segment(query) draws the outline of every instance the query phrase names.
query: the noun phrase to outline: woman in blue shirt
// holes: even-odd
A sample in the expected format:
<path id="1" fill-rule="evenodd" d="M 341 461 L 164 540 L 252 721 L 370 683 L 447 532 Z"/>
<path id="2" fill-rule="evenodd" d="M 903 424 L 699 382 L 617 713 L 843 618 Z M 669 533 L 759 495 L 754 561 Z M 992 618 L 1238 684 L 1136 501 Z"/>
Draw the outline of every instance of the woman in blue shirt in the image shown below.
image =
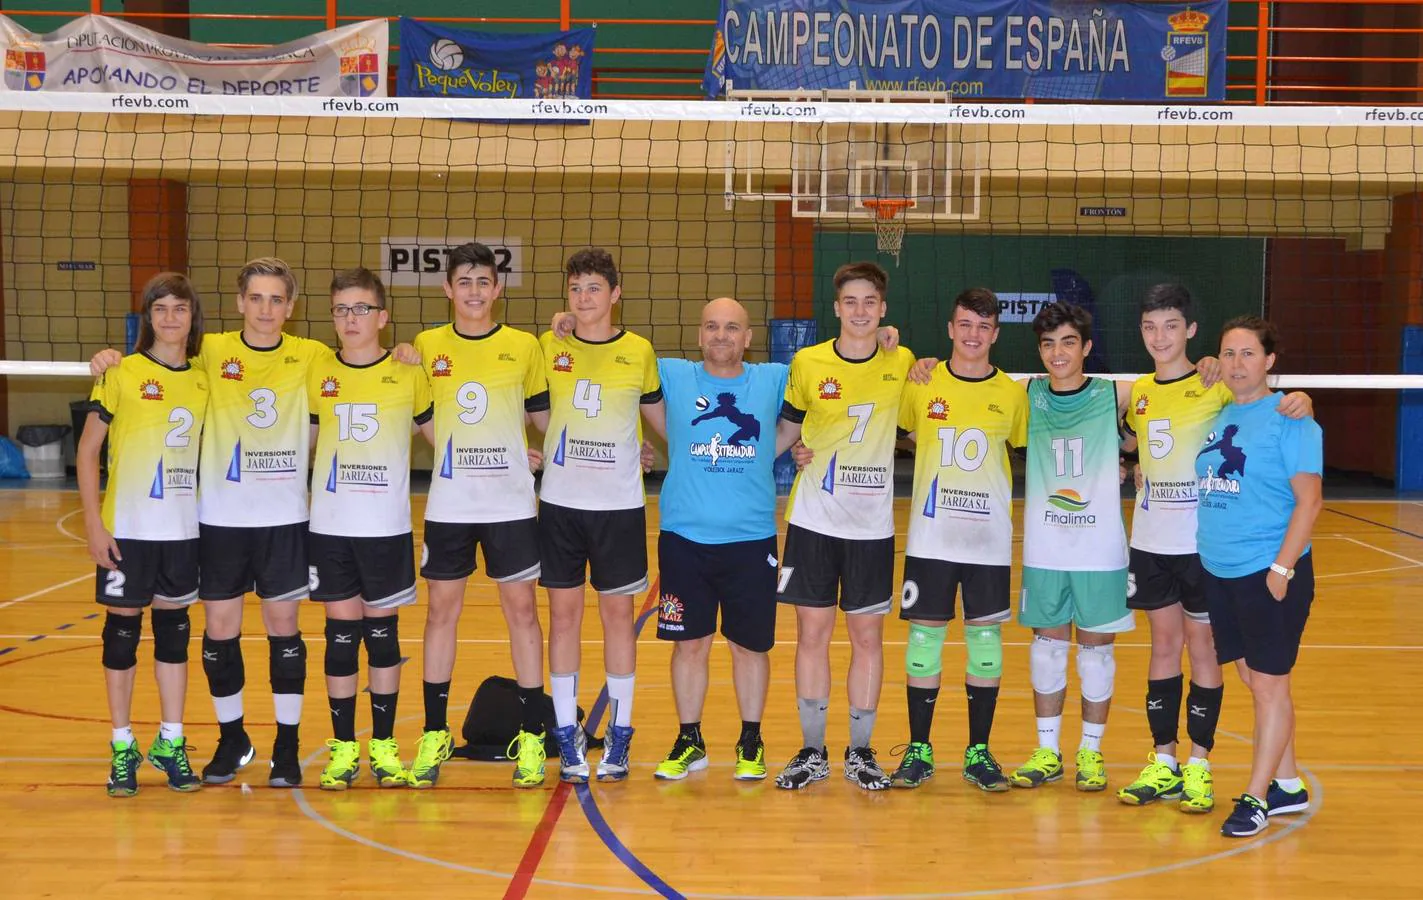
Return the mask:
<path id="1" fill-rule="evenodd" d="M 1310 801 L 1296 770 L 1294 754 L 1294 715 L 1289 679 L 1315 591 L 1310 538 L 1322 503 L 1322 431 L 1313 418 L 1291 419 L 1275 414 L 1282 395 L 1271 391 L 1266 376 L 1275 363 L 1277 332 L 1270 322 L 1248 315 L 1225 323 L 1220 350 L 1221 371 L 1235 401 L 1222 410 L 1196 459 L 1199 507 L 1198 544 L 1217 655 L 1222 664 L 1233 661 L 1253 695 L 1255 716 L 1251 782 L 1221 829 L 1224 836 L 1246 837 L 1265 829 L 1269 816 L 1303 812 Z"/>

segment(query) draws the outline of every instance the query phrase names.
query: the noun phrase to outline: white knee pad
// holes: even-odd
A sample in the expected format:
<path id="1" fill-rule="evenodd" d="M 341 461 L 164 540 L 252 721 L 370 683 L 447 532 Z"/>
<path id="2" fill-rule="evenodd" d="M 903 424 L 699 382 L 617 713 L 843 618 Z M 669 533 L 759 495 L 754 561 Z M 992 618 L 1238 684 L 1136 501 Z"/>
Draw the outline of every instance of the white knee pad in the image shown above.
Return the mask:
<path id="1" fill-rule="evenodd" d="M 1116 667 L 1113 644 L 1091 646 L 1079 646 L 1077 657 L 1077 668 L 1080 681 L 1082 698 L 1090 702 L 1104 702 L 1113 696 L 1115 671 Z"/>
<path id="2" fill-rule="evenodd" d="M 1044 636 L 1035 636 L 1030 648 L 1030 677 L 1034 691 L 1041 694 L 1054 694 L 1065 689 L 1067 684 L 1068 655 L 1070 647 L 1069 642 Z"/>

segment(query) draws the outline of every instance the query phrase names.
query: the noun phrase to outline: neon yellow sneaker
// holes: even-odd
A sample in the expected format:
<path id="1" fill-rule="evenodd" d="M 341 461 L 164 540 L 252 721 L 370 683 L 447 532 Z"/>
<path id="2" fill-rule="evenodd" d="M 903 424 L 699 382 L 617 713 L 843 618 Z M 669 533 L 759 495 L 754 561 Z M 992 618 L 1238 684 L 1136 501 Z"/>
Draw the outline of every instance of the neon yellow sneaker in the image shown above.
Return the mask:
<path id="1" fill-rule="evenodd" d="M 1062 757 L 1059 752 L 1040 746 L 1022 766 L 1013 772 L 1011 779 L 1014 786 L 1022 788 L 1035 788 L 1045 783 L 1061 780 L 1063 773 Z"/>
<path id="2" fill-rule="evenodd" d="M 1092 792 L 1104 790 L 1107 784 L 1104 755 L 1100 752 L 1083 748 L 1078 751 L 1076 757 L 1076 787 L 1078 791 Z"/>
<path id="3" fill-rule="evenodd" d="M 410 784 L 410 776 L 400 759 L 398 744 L 394 738 L 368 740 L 367 746 L 370 769 L 380 787 L 404 787 Z"/>
<path id="4" fill-rule="evenodd" d="M 331 758 L 321 774 L 320 785 L 321 790 L 344 791 L 358 778 L 360 768 L 359 751 L 359 743 L 355 741 L 341 741 L 334 739 L 327 739 L 326 744 L 331 750 Z"/>
<path id="5" fill-rule="evenodd" d="M 680 733 L 668 755 L 656 768 L 654 777 L 661 780 L 681 780 L 686 778 L 689 773 L 707 768 L 708 762 L 705 746 L 700 746 Z"/>
<path id="6" fill-rule="evenodd" d="M 1214 808 L 1213 777 L 1210 769 L 1206 765 L 1188 763 L 1182 767 L 1183 790 L 1179 803 L 1179 808 L 1182 812 L 1199 814 L 1211 812 Z"/>
<path id="7" fill-rule="evenodd" d="M 452 737 L 448 728 L 435 731 L 425 731 L 417 743 L 416 755 L 409 772 L 409 786 L 418 789 L 426 789 L 434 787 L 438 780 L 442 763 L 450 758 L 452 753 Z"/>
<path id="8" fill-rule="evenodd" d="M 1165 764 L 1158 761 L 1157 755 L 1153 752 L 1148 754 L 1148 763 L 1135 781 L 1119 790 L 1117 794 L 1119 800 L 1125 804 L 1141 806 L 1160 799 L 1176 799 L 1181 796 L 1183 780 L 1182 775 Z"/>
<path id="9" fill-rule="evenodd" d="M 506 749 L 506 756 L 516 760 L 516 765 L 513 775 L 513 786 L 520 788 L 533 788 L 542 785 L 545 780 L 545 764 L 547 758 L 544 733 L 534 734 L 520 730 Z"/>
<path id="10" fill-rule="evenodd" d="M 753 781 L 764 780 L 768 773 L 765 763 L 765 751 L 763 741 L 757 740 L 753 745 L 749 746 L 738 744 L 736 748 L 736 762 L 733 778 L 740 781 Z"/>

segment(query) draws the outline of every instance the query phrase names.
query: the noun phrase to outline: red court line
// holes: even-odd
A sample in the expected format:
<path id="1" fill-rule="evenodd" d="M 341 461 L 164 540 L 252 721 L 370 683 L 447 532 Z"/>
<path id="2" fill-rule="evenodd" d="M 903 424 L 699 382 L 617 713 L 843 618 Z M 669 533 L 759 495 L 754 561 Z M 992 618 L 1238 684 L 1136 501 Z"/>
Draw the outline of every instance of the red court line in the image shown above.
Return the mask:
<path id="1" fill-rule="evenodd" d="M 553 791 L 548 805 L 527 846 L 509 886 L 503 896 L 505 900 L 521 900 L 526 896 L 559 820 L 573 791 L 573 785 L 560 781 Z M 660 578 L 654 580 L 643 604 L 634 619 L 651 609 L 657 602 L 660 591 Z"/>

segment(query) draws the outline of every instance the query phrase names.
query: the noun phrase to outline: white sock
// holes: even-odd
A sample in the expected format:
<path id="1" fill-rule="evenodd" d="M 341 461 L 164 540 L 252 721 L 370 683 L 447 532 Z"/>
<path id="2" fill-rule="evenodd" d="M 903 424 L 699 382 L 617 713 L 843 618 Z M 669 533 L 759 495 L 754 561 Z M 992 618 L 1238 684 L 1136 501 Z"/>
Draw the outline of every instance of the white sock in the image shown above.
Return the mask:
<path id="1" fill-rule="evenodd" d="M 1097 724 L 1083 721 L 1082 726 L 1082 735 L 1079 749 L 1085 749 L 1100 752 L 1101 744 L 1106 728 L 1106 723 Z"/>
<path id="2" fill-rule="evenodd" d="M 1193 756 L 1188 759 L 1188 764 L 1202 767 L 1207 771 L 1211 771 L 1209 759 Z"/>
<path id="3" fill-rule="evenodd" d="M 299 724 L 301 722 L 304 694 L 274 694 L 273 698 L 275 710 L 275 717 L 278 724 L 291 725 Z"/>
<path id="4" fill-rule="evenodd" d="M 561 728 L 576 724 L 577 673 L 562 674 L 550 673 L 550 689 L 553 700 L 556 726 Z"/>
<path id="5" fill-rule="evenodd" d="M 608 673 L 606 675 L 610 705 L 610 724 L 622 727 L 631 727 L 631 717 L 633 702 L 635 674 L 619 675 Z"/>
<path id="6" fill-rule="evenodd" d="M 112 734 L 111 741 L 115 744 L 128 744 L 134 742 L 135 738 L 134 734 L 130 725 L 125 727 L 112 729 Z"/>
<path id="7" fill-rule="evenodd" d="M 1060 753 L 1060 736 L 1062 716 L 1052 717 L 1036 717 L 1038 737 L 1038 746 L 1052 750 Z"/>
<path id="8" fill-rule="evenodd" d="M 239 690 L 238 692 L 229 696 L 212 698 L 216 717 L 219 723 L 231 722 L 244 717 L 244 711 L 243 692 Z M 298 717 L 300 712 L 298 708 Z"/>
<path id="9" fill-rule="evenodd" d="M 160 737 L 165 740 L 172 742 L 180 740 L 183 736 L 183 727 L 181 723 L 160 722 Z"/>
<path id="10" fill-rule="evenodd" d="M 1286 779 L 1284 778 L 1276 778 L 1275 781 L 1281 789 L 1288 793 L 1299 793 L 1303 788 L 1303 781 L 1298 777 Z"/>
<path id="11" fill-rule="evenodd" d="M 1170 754 L 1166 754 L 1158 751 L 1155 755 L 1156 762 L 1166 766 L 1174 772 L 1179 772 L 1179 767 L 1178 761 L 1174 755 Z"/>

